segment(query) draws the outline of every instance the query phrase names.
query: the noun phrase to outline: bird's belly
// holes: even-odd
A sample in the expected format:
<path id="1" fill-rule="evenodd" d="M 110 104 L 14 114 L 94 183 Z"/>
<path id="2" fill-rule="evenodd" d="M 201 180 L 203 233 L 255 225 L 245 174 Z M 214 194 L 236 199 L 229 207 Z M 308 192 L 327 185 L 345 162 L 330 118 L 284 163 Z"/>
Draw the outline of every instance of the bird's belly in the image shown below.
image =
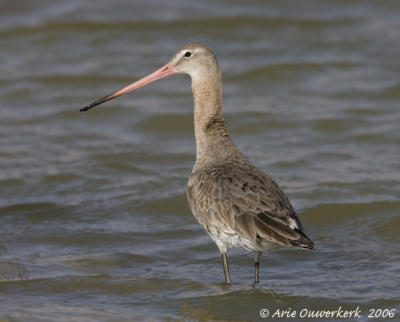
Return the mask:
<path id="1" fill-rule="evenodd" d="M 255 251 L 260 252 L 265 251 L 279 247 L 280 246 L 276 243 L 263 239 L 258 240 L 256 239 L 253 240 L 239 234 L 235 231 L 224 225 L 218 225 L 210 224 L 210 221 L 203 221 L 204 217 L 199 217 L 195 215 L 196 218 L 201 225 L 209 235 L 214 242 L 222 253 L 226 251 L 227 247 L 231 247 L 242 248 L 253 252 Z"/>
<path id="2" fill-rule="evenodd" d="M 260 247 L 256 242 L 249 239 L 240 235 L 234 231 L 221 229 L 214 227 L 209 227 L 206 230 L 210 236 L 220 249 L 220 251 L 225 244 L 228 247 L 233 247 L 242 248 L 251 251 L 260 251 Z"/>

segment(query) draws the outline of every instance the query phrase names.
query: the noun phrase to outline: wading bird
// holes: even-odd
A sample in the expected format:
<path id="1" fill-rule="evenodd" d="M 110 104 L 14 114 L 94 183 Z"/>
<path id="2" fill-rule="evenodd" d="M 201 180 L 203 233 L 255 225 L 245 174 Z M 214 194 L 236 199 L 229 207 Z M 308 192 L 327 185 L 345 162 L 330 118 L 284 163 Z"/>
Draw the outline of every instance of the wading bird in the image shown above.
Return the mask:
<path id="1" fill-rule="evenodd" d="M 151 74 L 80 109 L 84 111 L 164 77 L 177 73 L 186 73 L 191 77 L 194 100 L 194 115 L 196 150 L 197 154 L 196 161 L 187 186 L 187 197 L 193 214 L 218 247 L 221 255 L 226 284 L 231 282 L 227 254 L 228 246 L 239 247 L 255 253 L 255 283 L 259 282 L 259 262 L 261 253 L 277 246 L 294 246 L 311 249 L 315 245 L 306 235 L 298 217 L 289 200 L 271 177 L 250 163 L 231 140 L 222 115 L 222 89 L 221 74 L 216 57 L 212 50 L 206 46 L 198 43 L 189 43 L 179 49 L 168 63 Z"/>

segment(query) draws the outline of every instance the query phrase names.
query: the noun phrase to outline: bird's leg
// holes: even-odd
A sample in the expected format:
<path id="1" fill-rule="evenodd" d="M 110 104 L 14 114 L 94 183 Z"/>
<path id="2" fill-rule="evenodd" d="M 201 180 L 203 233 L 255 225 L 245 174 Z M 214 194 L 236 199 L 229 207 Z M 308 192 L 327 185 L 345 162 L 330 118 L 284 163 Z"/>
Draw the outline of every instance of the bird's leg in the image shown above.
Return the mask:
<path id="1" fill-rule="evenodd" d="M 228 285 L 229 284 L 231 283 L 229 271 L 228 261 L 227 256 L 227 252 L 222 252 L 221 255 L 223 266 L 225 277 L 225 281 Z"/>
<path id="2" fill-rule="evenodd" d="M 259 262 L 261 254 L 261 252 L 255 252 L 255 276 L 254 274 L 255 279 L 254 282 L 257 283 L 259 282 Z"/>

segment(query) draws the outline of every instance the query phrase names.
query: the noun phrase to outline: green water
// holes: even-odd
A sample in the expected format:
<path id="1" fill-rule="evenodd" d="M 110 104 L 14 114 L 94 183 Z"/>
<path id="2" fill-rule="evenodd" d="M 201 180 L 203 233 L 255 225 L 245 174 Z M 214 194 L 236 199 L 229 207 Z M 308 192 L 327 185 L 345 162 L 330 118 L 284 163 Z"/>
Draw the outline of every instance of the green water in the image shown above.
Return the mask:
<path id="1" fill-rule="evenodd" d="M 255 320 L 295 321 L 299 318 L 260 318 L 260 309 L 301 311 L 306 310 L 362 310 L 361 317 L 346 319 L 334 318 L 329 321 L 367 321 L 371 309 L 394 310 L 394 316 L 377 320 L 400 320 L 400 218 L 400 62 L 400 1 L 182 1 L 72 1 L 2 1 L 0 20 L 0 321 Z M 213 48 L 218 56 L 224 79 L 224 114 L 234 140 L 250 161 L 266 171 L 280 184 L 296 208 L 308 234 L 317 245 L 314 251 L 284 248 L 262 255 L 259 286 L 253 286 L 253 255 L 241 250 L 231 250 L 230 257 L 232 286 L 225 285 L 218 250 L 190 213 L 185 196 L 185 187 L 195 159 L 190 78 L 180 75 L 162 80 L 83 114 L 78 112 L 80 107 L 130 83 L 164 65 L 179 47 L 189 41 L 201 41 Z"/>

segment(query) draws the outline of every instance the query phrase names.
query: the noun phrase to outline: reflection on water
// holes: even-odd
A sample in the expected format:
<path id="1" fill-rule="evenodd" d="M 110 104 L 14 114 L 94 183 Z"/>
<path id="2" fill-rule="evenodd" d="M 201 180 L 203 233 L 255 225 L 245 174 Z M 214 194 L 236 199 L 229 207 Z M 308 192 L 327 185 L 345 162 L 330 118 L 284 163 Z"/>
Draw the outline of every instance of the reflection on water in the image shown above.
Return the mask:
<path id="1" fill-rule="evenodd" d="M 400 4 L 394 1 L 301 1 L 198 2 L 172 1 L 101 2 L 96 8 L 88 1 L 76 0 L 67 2 L 49 1 L 23 3 L 4 1 L 0 15 L 0 93 L 3 101 L 0 110 L 0 318 L 15 320 L 69 321 L 73 317 L 81 321 L 185 319 L 227 319 L 258 320 L 260 308 L 280 309 L 354 309 L 359 305 L 365 320 L 370 308 L 400 308 L 398 298 L 400 205 L 399 170 L 399 68 Z M 84 114 L 78 113 L 80 107 L 149 73 L 167 62 L 176 49 L 188 41 L 202 41 L 214 49 L 219 58 L 224 80 L 224 111 L 233 139 L 252 162 L 270 173 L 288 194 L 317 247 L 311 252 L 287 248 L 264 254 L 261 262 L 260 285 L 252 286 L 252 255 L 240 250 L 233 250 L 230 259 L 232 286 L 225 286 L 217 248 L 190 214 L 184 192 L 195 158 L 190 80 L 184 76 L 173 76 Z"/>

